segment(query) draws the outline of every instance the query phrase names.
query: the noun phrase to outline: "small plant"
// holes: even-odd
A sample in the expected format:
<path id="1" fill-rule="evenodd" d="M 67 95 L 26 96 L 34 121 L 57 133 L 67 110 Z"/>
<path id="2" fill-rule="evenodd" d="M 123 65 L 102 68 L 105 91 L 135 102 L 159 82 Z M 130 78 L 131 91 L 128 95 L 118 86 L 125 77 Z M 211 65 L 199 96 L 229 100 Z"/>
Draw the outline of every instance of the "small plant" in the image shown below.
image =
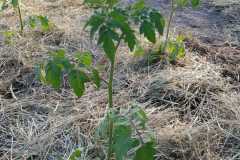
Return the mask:
<path id="1" fill-rule="evenodd" d="M 10 45 L 14 42 L 12 40 L 16 33 L 12 31 L 7 30 L 7 31 L 0 32 L 1 33 L 3 34 L 4 40 L 4 44 L 9 45 Z"/>
<path id="2" fill-rule="evenodd" d="M 45 16 L 40 15 L 36 16 L 30 16 L 28 20 L 29 21 L 24 22 L 22 16 L 21 8 L 20 5 L 21 5 L 20 0 L 0 0 L 0 11 L 4 10 L 5 9 L 9 6 L 11 6 L 17 11 L 19 19 L 20 27 L 20 33 L 23 33 L 23 31 L 25 23 L 26 23 L 33 29 L 40 25 L 42 31 L 48 31 L 50 26 L 49 25 L 49 21 L 47 17 Z"/>
<path id="3" fill-rule="evenodd" d="M 121 108 L 120 111 L 115 108 L 113 100 L 113 79 L 115 67 L 115 58 L 119 47 L 121 43 L 126 43 L 131 52 L 135 49 L 137 42 L 136 34 L 138 29 L 140 34 L 147 38 L 150 42 L 155 43 L 157 38 L 157 32 L 160 37 L 164 30 L 165 22 L 162 16 L 157 10 L 146 7 L 143 1 L 139 1 L 125 8 L 118 7 L 118 0 L 104 0 L 100 1 L 90 0 L 86 0 L 85 3 L 90 6 L 94 7 L 95 11 L 85 25 L 85 29 L 89 29 L 91 38 L 97 40 L 98 45 L 102 47 L 105 54 L 109 61 L 110 65 L 108 85 L 108 109 L 104 119 L 100 125 L 96 130 L 96 134 L 99 139 L 103 139 L 102 144 L 106 147 L 107 153 L 105 158 L 108 160 L 114 159 L 119 160 L 131 159 L 136 160 L 153 160 L 156 152 L 154 138 L 151 136 L 143 136 L 141 132 L 145 130 L 146 128 L 147 117 L 143 110 L 136 106 L 132 107 L 125 113 Z M 85 83 L 92 82 L 99 88 L 101 79 L 97 70 L 92 66 L 92 57 L 90 53 L 77 53 L 75 57 L 76 62 L 71 62 L 65 55 L 63 50 L 62 50 L 51 53 L 51 59 L 46 64 L 40 65 L 39 78 L 44 82 L 51 85 L 55 88 L 60 89 L 63 75 L 68 76 L 68 81 L 75 94 L 79 97 L 83 95 L 85 88 Z M 138 27 L 136 31 L 133 26 Z"/>
<path id="4" fill-rule="evenodd" d="M 69 84 L 70 86 L 73 90 L 75 94 L 79 97 L 83 95 L 85 88 L 85 83 L 92 82 L 96 85 L 97 88 L 101 87 L 100 86 L 100 77 L 98 72 L 92 65 L 92 58 L 91 54 L 87 52 L 81 53 L 76 53 L 75 58 L 77 62 L 76 63 L 70 62 L 70 61 L 65 55 L 65 51 L 63 50 L 59 50 L 57 51 L 49 53 L 51 54 L 51 58 L 46 64 L 38 66 L 37 70 L 39 78 L 42 82 L 52 85 L 53 87 L 57 89 L 61 87 L 61 83 L 63 80 L 63 74 L 67 75 Z"/>
<path id="5" fill-rule="evenodd" d="M 26 22 L 32 30 L 33 29 L 34 29 L 38 27 L 39 26 L 42 31 L 45 31 L 43 32 L 49 31 L 50 27 L 50 25 L 49 20 L 47 16 L 40 15 L 36 15 L 34 16 L 30 16 Z"/>
<path id="6" fill-rule="evenodd" d="M 20 31 L 22 34 L 24 26 L 24 25 L 23 21 L 22 16 L 20 5 L 20 1 L 18 0 L 0 0 L 0 11 L 1 11 L 6 8 L 10 5 L 17 11 L 19 19 L 20 25 Z"/>
<path id="7" fill-rule="evenodd" d="M 192 8 L 195 8 L 199 6 L 200 2 L 200 0 L 171 0 L 171 9 L 170 16 L 169 16 L 167 28 L 165 42 L 164 40 L 164 45 L 160 48 L 160 52 L 165 53 L 167 48 L 169 44 L 168 45 L 169 41 L 169 34 L 171 26 L 174 16 L 174 15 L 177 10 L 178 9 L 182 9 L 190 4 L 191 4 Z"/>

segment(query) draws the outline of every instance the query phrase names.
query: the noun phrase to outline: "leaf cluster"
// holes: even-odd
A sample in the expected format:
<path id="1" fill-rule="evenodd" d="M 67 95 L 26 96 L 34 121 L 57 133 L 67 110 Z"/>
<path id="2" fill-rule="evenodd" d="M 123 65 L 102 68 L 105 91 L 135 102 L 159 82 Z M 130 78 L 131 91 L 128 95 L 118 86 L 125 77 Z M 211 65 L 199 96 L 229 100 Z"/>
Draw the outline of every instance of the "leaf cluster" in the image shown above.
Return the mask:
<path id="1" fill-rule="evenodd" d="M 49 31 L 50 27 L 50 25 L 49 20 L 47 16 L 39 15 L 35 16 L 30 16 L 26 22 L 30 27 L 30 28 L 34 29 L 39 26 L 40 26 L 41 30 L 44 31 Z"/>
<path id="2" fill-rule="evenodd" d="M 146 130 L 146 124 L 148 120 L 146 113 L 138 106 L 134 106 L 129 110 L 124 113 L 120 114 L 115 110 L 108 114 L 102 121 L 99 126 L 96 130 L 96 138 L 105 140 L 109 135 L 108 130 L 109 132 L 109 128 L 108 121 L 109 117 L 114 121 L 113 126 L 113 146 L 112 148 L 115 155 L 116 160 L 123 160 L 127 159 L 138 160 L 153 160 L 156 152 L 155 147 L 154 139 L 152 137 L 148 137 L 144 136 L 143 131 Z"/>
<path id="3" fill-rule="evenodd" d="M 92 68 L 92 55 L 88 52 L 79 52 L 75 54 L 75 59 L 76 63 L 70 61 L 65 55 L 65 51 L 63 50 L 57 50 L 59 51 L 51 52 L 51 57 L 46 64 L 42 64 L 36 68 L 36 71 L 39 79 L 43 82 L 50 85 L 55 88 L 58 89 L 60 88 L 64 80 L 65 80 L 64 77 L 67 77 L 70 86 L 78 97 L 82 96 L 85 90 L 85 84 L 89 82 L 93 82 L 96 86 L 98 89 L 100 86 L 100 82 L 101 82 L 100 78 L 99 73 L 93 66 Z"/>
<path id="4" fill-rule="evenodd" d="M 99 45 L 103 48 L 104 52 L 111 62 L 113 63 L 115 58 L 116 51 L 121 41 L 127 44 L 128 48 L 133 51 L 137 43 L 136 32 L 133 28 L 138 26 L 140 34 L 143 34 L 150 42 L 155 43 L 156 41 L 156 31 L 161 35 L 163 34 L 165 23 L 163 16 L 156 10 L 146 7 L 143 1 L 134 4 L 130 6 L 125 8 L 121 8 L 113 5 L 118 2 L 112 1 L 107 1 L 103 4 L 108 5 L 107 9 L 106 7 L 98 8 L 95 12 L 90 18 L 86 24 L 85 28 L 90 28 L 90 35 L 92 39 L 97 38 L 98 45 Z M 132 23 L 134 20 L 134 24 Z"/>

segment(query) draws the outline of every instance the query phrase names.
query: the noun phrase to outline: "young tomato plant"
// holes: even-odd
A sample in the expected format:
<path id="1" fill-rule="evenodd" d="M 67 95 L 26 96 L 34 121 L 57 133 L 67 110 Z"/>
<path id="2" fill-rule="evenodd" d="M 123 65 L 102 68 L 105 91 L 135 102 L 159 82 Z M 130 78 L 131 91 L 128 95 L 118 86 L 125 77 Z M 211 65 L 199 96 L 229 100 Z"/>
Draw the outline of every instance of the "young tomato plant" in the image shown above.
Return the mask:
<path id="1" fill-rule="evenodd" d="M 17 11 L 19 19 L 20 27 L 20 33 L 23 33 L 24 25 L 26 22 L 32 29 L 36 28 L 37 25 L 41 25 L 40 26 L 43 31 L 48 31 L 49 29 L 49 21 L 47 17 L 45 16 L 40 15 L 36 16 L 30 16 L 28 20 L 29 21 L 24 22 L 22 16 L 22 14 L 20 6 L 20 0 L 0 0 L 0 12 L 9 6 L 11 6 Z"/>
<path id="2" fill-rule="evenodd" d="M 142 135 L 140 131 L 145 130 L 147 117 L 143 110 L 138 107 L 130 107 L 131 109 L 125 113 L 115 109 L 113 98 L 113 79 L 115 67 L 115 58 L 121 43 L 125 43 L 132 52 L 136 45 L 137 40 L 136 35 L 137 31 L 149 40 L 150 42 L 155 43 L 157 38 L 157 34 L 162 35 L 164 30 L 165 22 L 163 17 L 157 10 L 146 7 L 145 8 L 144 1 L 139 1 L 128 7 L 118 7 L 118 0 L 105 0 L 99 1 L 91 0 L 87 0 L 86 4 L 95 8 L 94 14 L 90 17 L 85 26 L 85 29 L 89 29 L 91 38 L 96 39 L 98 44 L 103 50 L 109 61 L 110 66 L 108 82 L 108 108 L 104 119 L 97 129 L 98 137 L 104 139 L 103 146 L 106 146 L 106 159 L 109 160 L 113 159 L 120 160 L 130 159 L 137 160 L 153 160 L 155 153 L 155 143 L 152 137 Z M 42 81 L 53 86 L 55 88 L 60 88 L 63 74 L 67 75 L 70 86 L 77 96 L 82 96 L 85 89 L 85 83 L 92 82 L 98 87 L 100 86 L 100 81 L 101 79 L 97 70 L 92 65 L 92 58 L 90 53 L 79 53 L 76 55 L 77 63 L 73 63 L 64 55 L 64 51 L 62 50 L 52 53 L 51 59 L 44 65 L 40 66 L 39 74 Z"/>
<path id="3" fill-rule="evenodd" d="M 20 31 L 22 34 L 24 26 L 24 25 L 23 21 L 22 16 L 20 5 L 20 1 L 18 0 L 0 0 L 0 11 L 1 11 L 6 8 L 6 7 L 10 5 L 17 11 L 19 19 L 20 25 Z"/>
<path id="4" fill-rule="evenodd" d="M 167 49 L 168 45 L 172 46 L 169 42 L 169 35 L 172 22 L 174 18 L 174 15 L 177 10 L 178 9 L 180 8 L 181 9 L 188 6 L 189 4 L 194 8 L 198 7 L 200 3 L 200 0 L 171 0 L 171 7 L 170 16 L 169 16 L 167 28 L 165 40 L 163 46 L 160 47 L 160 52 L 165 53 Z M 170 42 L 171 43 L 173 42 Z"/>
<path id="5" fill-rule="evenodd" d="M 50 25 L 49 20 L 47 16 L 40 15 L 36 15 L 34 16 L 30 16 L 27 21 L 26 21 L 30 28 L 33 29 L 37 28 L 39 26 L 42 31 L 44 32 L 49 31 L 51 26 Z"/>

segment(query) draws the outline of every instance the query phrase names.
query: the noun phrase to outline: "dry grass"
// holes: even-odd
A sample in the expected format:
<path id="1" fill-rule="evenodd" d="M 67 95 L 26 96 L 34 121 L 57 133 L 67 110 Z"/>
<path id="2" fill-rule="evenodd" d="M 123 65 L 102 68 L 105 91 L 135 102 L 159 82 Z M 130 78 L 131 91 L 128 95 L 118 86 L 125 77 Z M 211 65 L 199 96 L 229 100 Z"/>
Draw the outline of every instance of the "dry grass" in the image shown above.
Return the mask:
<path id="1" fill-rule="evenodd" d="M 80 29 L 89 15 L 90 11 L 82 6 L 81 2 L 68 0 L 52 2 L 41 1 L 37 2 L 25 0 L 24 12 L 25 16 L 34 13 L 47 14 L 56 26 L 50 33 L 44 34 L 38 31 L 27 30 L 24 36 L 16 35 L 11 45 L 4 45 L 0 42 L 0 117 L 0 160 L 25 159 L 31 159 L 48 160 L 61 158 L 66 159 L 75 147 L 85 147 L 86 159 L 92 160 L 100 154 L 103 146 L 94 146 L 93 141 L 94 129 L 104 115 L 107 101 L 106 86 L 97 91 L 89 86 L 85 95 L 80 98 L 76 98 L 66 85 L 62 90 L 57 91 L 41 84 L 34 79 L 33 64 L 47 58 L 47 51 L 59 48 L 65 48 L 68 52 L 68 56 L 78 50 L 91 50 L 96 60 L 102 59 L 99 48 L 89 42 L 87 33 Z M 116 106 L 125 106 L 132 102 L 136 102 L 145 108 L 149 116 L 149 124 L 154 130 L 159 143 L 158 148 L 158 159 L 175 160 L 235 160 L 240 159 L 240 96 L 238 91 L 234 89 L 239 83 L 230 83 L 222 74 L 222 64 L 213 64 L 195 52 L 188 52 L 184 67 L 170 66 L 164 66 L 160 63 L 133 71 L 131 64 L 139 60 L 128 55 L 124 45 L 119 52 L 123 53 L 118 58 L 116 75 L 114 79 L 115 89 L 114 101 Z M 0 24 L 4 24 L 8 27 L 16 26 L 17 19 L 13 14 L 12 10 L 7 10 L 0 21 Z M 107 76 L 102 73 L 103 78 Z"/>

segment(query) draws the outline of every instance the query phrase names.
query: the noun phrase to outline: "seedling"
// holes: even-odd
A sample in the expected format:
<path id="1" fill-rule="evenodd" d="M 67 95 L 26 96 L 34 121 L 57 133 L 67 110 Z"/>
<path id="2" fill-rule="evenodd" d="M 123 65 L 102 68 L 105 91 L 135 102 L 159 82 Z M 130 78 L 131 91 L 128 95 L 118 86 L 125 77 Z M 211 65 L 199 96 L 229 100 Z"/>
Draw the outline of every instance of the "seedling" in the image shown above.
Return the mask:
<path id="1" fill-rule="evenodd" d="M 178 9 L 182 9 L 188 6 L 189 5 L 191 5 L 193 9 L 194 8 L 198 7 L 200 3 L 200 0 L 171 0 L 171 7 L 170 16 L 169 16 L 167 28 L 165 40 L 163 46 L 160 47 L 160 51 L 161 53 L 165 53 L 167 49 L 168 46 L 171 46 L 172 49 L 172 43 L 171 41 L 169 45 L 169 36 L 171 25 L 174 18 L 174 15 L 177 10 Z"/>
<path id="2" fill-rule="evenodd" d="M 20 1 L 18 0 L 0 0 L 0 11 L 1 11 L 8 7 L 8 6 L 12 6 L 17 12 L 20 24 L 20 31 L 22 34 L 24 26 L 22 16 L 20 5 Z"/>
<path id="3" fill-rule="evenodd" d="M 23 33 L 24 25 L 25 24 L 22 17 L 21 6 L 20 0 L 0 0 L 0 11 L 2 11 L 8 7 L 11 6 L 17 11 L 20 25 L 20 33 Z M 41 29 L 44 31 L 48 31 L 49 29 L 49 21 L 47 17 L 45 16 L 39 15 L 37 16 L 30 16 L 27 22 L 26 20 L 26 23 L 33 29 L 40 25 Z"/>
<path id="4" fill-rule="evenodd" d="M 157 38 L 157 32 L 160 37 L 163 34 L 165 23 L 163 16 L 156 10 L 145 6 L 144 1 L 139 1 L 130 6 L 123 8 L 118 7 L 118 0 L 104 0 L 100 1 L 90 0 L 86 0 L 86 4 L 95 8 L 95 12 L 86 23 L 85 29 L 89 29 L 91 38 L 96 39 L 98 44 L 103 50 L 109 61 L 110 66 L 108 83 L 108 109 L 104 119 L 96 131 L 98 136 L 97 137 L 106 141 L 103 145 L 107 147 L 107 152 L 106 159 L 109 160 L 113 158 L 117 160 L 133 159 L 134 160 L 153 160 L 155 153 L 155 143 L 153 138 L 148 136 L 142 137 L 140 131 L 145 130 L 147 117 L 143 110 L 138 107 L 130 107 L 131 109 L 127 112 L 116 110 L 113 101 L 113 79 L 115 67 L 115 58 L 121 43 L 125 43 L 132 52 L 135 49 L 137 42 L 136 34 L 137 30 L 148 40 L 153 43 L 155 43 Z M 92 58 L 90 53 L 77 53 L 75 63 L 70 61 L 65 55 L 63 50 L 53 52 L 50 60 L 45 65 L 41 65 L 39 71 L 40 79 L 44 82 L 51 85 L 55 88 L 60 89 L 64 73 L 68 78 L 69 83 L 75 94 L 79 97 L 83 95 L 85 88 L 85 83 L 92 82 L 99 88 L 101 79 L 97 70 L 92 66 Z M 134 26 L 139 28 L 136 30 L 132 27 Z"/>
<path id="5" fill-rule="evenodd" d="M 34 29 L 40 26 L 40 29 L 45 32 L 48 31 L 49 31 L 50 27 L 50 25 L 49 20 L 47 16 L 39 15 L 35 15 L 37 16 L 30 16 L 27 22 L 26 22 L 29 26 L 30 28 Z"/>

